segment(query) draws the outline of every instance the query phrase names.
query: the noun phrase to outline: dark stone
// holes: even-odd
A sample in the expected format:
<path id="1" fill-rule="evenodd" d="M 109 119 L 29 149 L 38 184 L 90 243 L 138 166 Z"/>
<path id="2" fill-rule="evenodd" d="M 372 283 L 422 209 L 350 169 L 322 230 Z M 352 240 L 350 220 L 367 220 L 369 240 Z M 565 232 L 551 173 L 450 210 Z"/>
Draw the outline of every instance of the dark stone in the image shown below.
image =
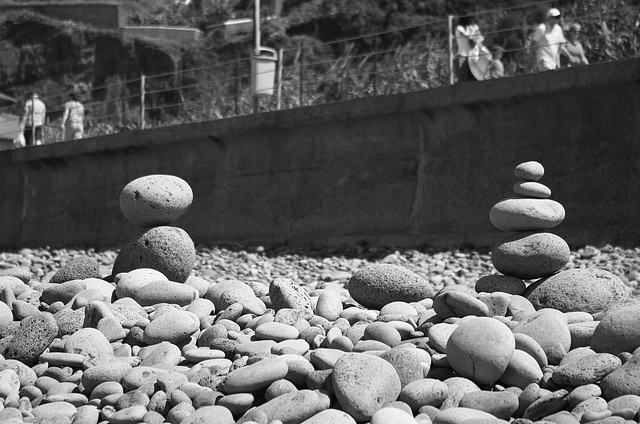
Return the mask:
<path id="1" fill-rule="evenodd" d="M 99 278 L 99 262 L 94 258 L 85 256 L 81 256 L 73 259 L 57 271 L 51 279 L 50 282 L 55 284 L 62 283 L 72 280 L 90 278 Z"/>
<path id="2" fill-rule="evenodd" d="M 23 320 L 20 327 L 9 343 L 4 353 L 5 359 L 15 359 L 21 361 L 26 365 L 31 366 L 35 365 L 38 361 L 39 355 L 45 351 L 57 336 L 59 329 L 58 325 L 52 314 L 45 312 L 40 313 L 40 314 L 28 317 Z"/>
<path id="3" fill-rule="evenodd" d="M 196 255 L 194 243 L 186 232 L 178 227 L 162 226 L 140 231 L 130 238 L 122 247 L 115 261 L 113 268 L 114 275 L 140 268 L 150 268 L 161 272 L 171 281 L 181 283 L 185 282 L 192 270 L 195 263 Z"/>

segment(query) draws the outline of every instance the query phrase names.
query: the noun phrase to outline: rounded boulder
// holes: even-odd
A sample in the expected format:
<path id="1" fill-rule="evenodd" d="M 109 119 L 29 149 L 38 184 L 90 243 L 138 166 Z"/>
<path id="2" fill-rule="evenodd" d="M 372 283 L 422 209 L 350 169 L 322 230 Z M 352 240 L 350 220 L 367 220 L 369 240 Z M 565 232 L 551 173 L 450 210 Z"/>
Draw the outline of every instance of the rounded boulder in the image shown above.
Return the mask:
<path id="1" fill-rule="evenodd" d="M 157 174 L 159 175 L 149 175 L 133 180 L 124 187 L 120 195 L 119 201 L 121 210 L 128 220 L 139 227 L 147 228 L 155 226 L 171 225 L 181 217 L 189 208 L 193 200 L 193 191 L 187 182 L 177 176 Z"/>
<path id="2" fill-rule="evenodd" d="M 195 246 L 189 235 L 180 228 L 168 226 L 160 226 L 139 232 L 129 239 L 122 247 L 113 265 L 113 275 L 130 271 L 140 268 L 150 268 L 159 271 L 171 281 L 184 283 L 192 270 L 195 263 L 196 255 Z"/>
<path id="3" fill-rule="evenodd" d="M 414 302 L 433 297 L 434 291 L 431 284 L 415 273 L 403 267 L 391 264 L 381 263 L 370 265 L 357 270 L 352 276 L 348 283 L 348 290 L 351 297 L 362 305 L 368 308 L 380 309 L 387 304 L 395 301 Z"/>
<path id="4" fill-rule="evenodd" d="M 81 256 L 74 258 L 59 269 L 52 277 L 50 281 L 52 283 L 63 283 L 72 280 L 81 280 L 87 278 L 99 278 L 99 262 L 94 258 L 86 256 Z"/>
<path id="5" fill-rule="evenodd" d="M 631 304 L 631 305 L 615 308 L 607 312 L 595 329 L 591 338 L 591 347 L 595 352 L 604 353 L 610 353 L 615 355 L 625 352 L 634 352 L 640 345 L 640 328 L 637 324 L 640 320 L 640 304 Z"/>
<path id="6" fill-rule="evenodd" d="M 509 234 L 492 249 L 491 259 L 494 267 L 503 274 L 523 279 L 534 279 L 548 276 L 561 269 L 570 259 L 570 248 L 562 238 L 554 234 L 546 232 L 518 232 Z"/>
<path id="7" fill-rule="evenodd" d="M 559 272 L 529 286 L 525 295 L 536 309 L 551 308 L 566 312 L 573 312 L 580 311 L 592 314 L 607 310 L 611 305 L 624 302 L 628 296 L 626 287 L 620 278 L 607 271 L 594 268 L 586 269 L 572 269 Z"/>
<path id="8" fill-rule="evenodd" d="M 447 357 L 451 366 L 459 376 L 467 378 L 481 385 L 490 384 L 498 380 L 507 368 L 515 349 L 515 340 L 510 328 L 496 319 L 485 317 L 476 317 L 463 322 L 454 330 L 448 340 L 446 348 Z"/>
<path id="9" fill-rule="evenodd" d="M 179 310 L 175 310 L 162 314 L 149 323 L 144 330 L 144 341 L 150 345 L 165 341 L 173 343 L 178 343 L 187 339 L 199 329 L 200 325 L 200 321 L 196 315 L 190 312 Z"/>
<path id="10" fill-rule="evenodd" d="M 374 355 L 347 353 L 339 358 L 335 363 L 332 374 L 334 391 L 342 409 L 350 415 L 357 421 L 365 421 L 370 420 L 377 410 L 381 409 L 384 405 L 397 399 L 401 391 L 401 381 L 394 367 L 388 362 Z"/>
<path id="11" fill-rule="evenodd" d="M 53 315 L 47 312 L 43 312 L 23 319 L 18 329 L 6 347 L 3 353 L 5 359 L 15 359 L 29 366 L 35 365 L 38 361 L 39 355 L 44 352 L 58 335 L 59 327 Z"/>

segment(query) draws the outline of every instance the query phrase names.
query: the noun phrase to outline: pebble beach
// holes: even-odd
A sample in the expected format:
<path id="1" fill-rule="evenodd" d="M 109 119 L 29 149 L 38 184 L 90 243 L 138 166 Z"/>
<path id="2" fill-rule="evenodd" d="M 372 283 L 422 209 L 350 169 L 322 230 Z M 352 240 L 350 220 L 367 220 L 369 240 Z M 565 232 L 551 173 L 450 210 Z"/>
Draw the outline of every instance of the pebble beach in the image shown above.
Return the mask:
<path id="1" fill-rule="evenodd" d="M 30 248 L 0 252 L 0 423 L 85 424 L 238 424 L 414 424 L 513 423 L 517 424 L 636 423 L 640 418 L 640 304 L 637 287 L 640 269 L 640 250 L 609 245 L 570 247 L 561 238 L 547 231 L 564 220 L 564 208 L 550 199 L 550 191 L 538 181 L 545 172 L 539 163 L 529 162 L 516 167 L 516 197 L 499 201 L 491 212 L 491 222 L 506 235 L 493 246 L 478 248 L 467 243 L 454 250 L 438 250 L 425 245 L 413 249 L 370 246 L 365 241 L 352 246 L 269 247 L 232 245 L 194 245 L 186 232 L 174 224 L 190 206 L 193 195 L 185 182 L 173 176 L 146 176 L 124 187 L 120 201 L 122 213 L 141 229 L 121 246 L 110 248 Z"/>

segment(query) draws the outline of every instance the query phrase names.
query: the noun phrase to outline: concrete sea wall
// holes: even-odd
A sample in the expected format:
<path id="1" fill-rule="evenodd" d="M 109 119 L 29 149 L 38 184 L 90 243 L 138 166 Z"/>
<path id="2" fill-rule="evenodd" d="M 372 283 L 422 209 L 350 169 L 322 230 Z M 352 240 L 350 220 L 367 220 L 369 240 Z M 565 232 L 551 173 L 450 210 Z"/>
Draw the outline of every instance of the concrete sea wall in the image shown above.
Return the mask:
<path id="1" fill-rule="evenodd" d="M 640 241 L 640 199 L 637 181 L 640 177 L 640 60 L 631 60 L 560 71 L 324 105 L 209 122 L 137 132 L 0 152 L 0 246 L 12 248 L 26 246 L 120 246 L 135 229 L 121 214 L 118 201 L 121 190 L 132 179 L 152 173 L 174 174 L 186 180 L 194 190 L 194 203 L 177 225 L 185 229 L 198 245 L 234 242 L 246 244 L 342 244 L 365 240 L 374 245 L 416 246 L 424 243 L 443 248 L 466 242 L 490 247 L 503 236 L 489 223 L 488 212 L 495 202 L 512 194 L 513 168 L 522 161 L 539 160 L 546 168 L 542 182 L 552 189 L 552 198 L 565 206 L 567 219 L 554 231 L 574 246 L 609 243 L 636 247 Z"/>

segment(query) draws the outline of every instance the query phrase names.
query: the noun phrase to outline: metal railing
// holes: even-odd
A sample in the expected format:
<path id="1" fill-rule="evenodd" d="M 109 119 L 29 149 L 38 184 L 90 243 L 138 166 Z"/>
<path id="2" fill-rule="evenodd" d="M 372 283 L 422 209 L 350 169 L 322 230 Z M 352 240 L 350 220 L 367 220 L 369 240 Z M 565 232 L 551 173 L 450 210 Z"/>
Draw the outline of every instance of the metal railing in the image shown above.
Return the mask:
<path id="1" fill-rule="evenodd" d="M 297 48 L 281 51 L 278 62 L 275 94 L 261 101 L 261 111 L 280 110 L 374 96 L 403 93 L 448 85 L 455 82 L 452 63 L 456 59 L 452 17 L 420 25 L 325 43 L 301 43 Z M 122 132 L 234 117 L 253 113 L 251 80 L 257 76 L 252 74 L 251 59 L 246 57 L 232 61 L 170 73 L 146 76 L 121 81 L 116 77 L 99 87 L 91 87 L 79 94 L 85 98 L 85 138 Z M 563 25 L 579 22 L 589 35 L 580 39 L 592 64 L 640 56 L 640 6 L 619 6 L 605 10 L 600 5 L 586 1 L 565 9 Z M 537 24 L 531 19 L 542 6 L 548 7 L 553 1 L 543 1 L 521 6 L 480 12 L 476 14 L 487 44 L 505 44 L 505 77 L 535 72 L 533 57 L 535 53 L 529 42 L 529 36 Z M 48 107 L 48 122 L 45 128 L 45 143 L 62 141 L 61 120 L 64 102 L 70 92 L 40 93 L 40 98 Z M 0 112 L 17 112 L 14 108 L 0 108 Z"/>

